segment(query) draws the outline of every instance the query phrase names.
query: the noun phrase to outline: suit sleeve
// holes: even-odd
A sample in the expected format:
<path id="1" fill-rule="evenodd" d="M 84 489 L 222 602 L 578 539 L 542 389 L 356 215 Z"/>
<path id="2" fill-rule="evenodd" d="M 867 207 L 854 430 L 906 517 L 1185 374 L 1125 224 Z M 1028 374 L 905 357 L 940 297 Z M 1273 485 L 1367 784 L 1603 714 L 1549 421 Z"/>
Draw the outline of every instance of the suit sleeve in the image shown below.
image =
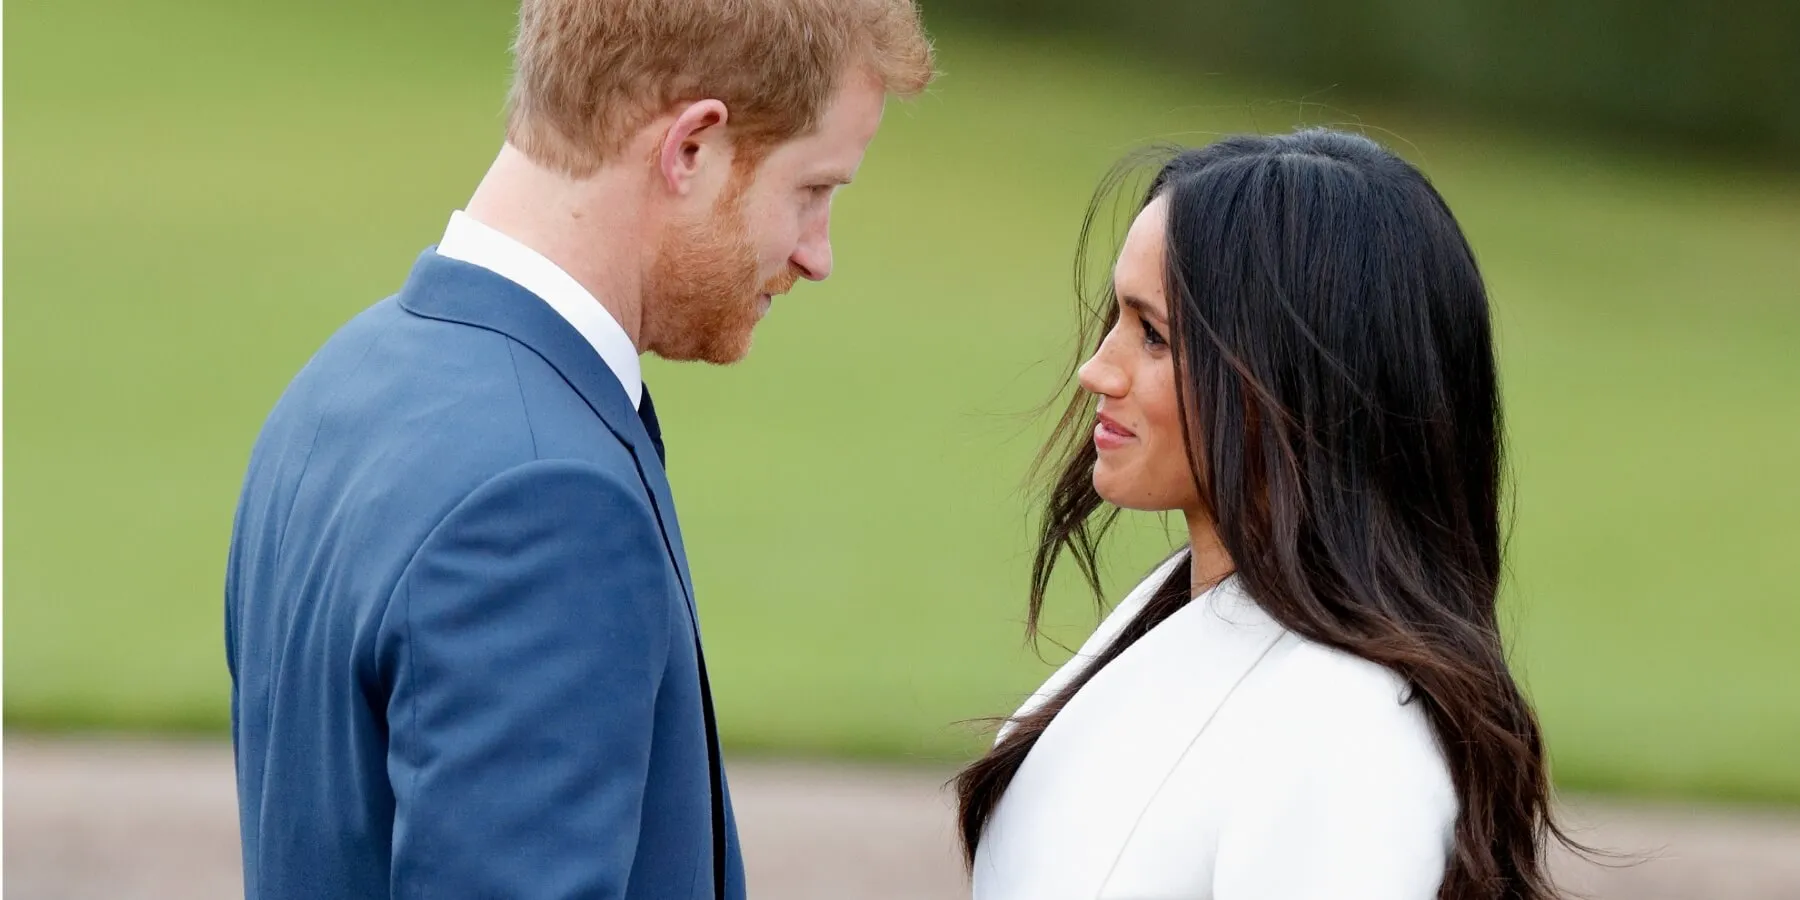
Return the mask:
<path id="1" fill-rule="evenodd" d="M 1456 814 L 1456 801 L 1445 765 L 1415 707 L 1389 703 L 1382 711 L 1352 704 L 1299 723 L 1279 740 L 1280 747 L 1265 758 L 1257 778 L 1238 795 L 1221 833 L 1214 873 L 1214 897 L 1226 900 L 1435 900 L 1445 868 Z"/>
<path id="2" fill-rule="evenodd" d="M 388 773 L 395 797 L 391 884 L 394 897 L 618 898 L 625 895 L 637 844 L 649 759 L 655 698 L 669 650 L 677 585 L 657 520 L 634 480 L 627 484 L 589 464 L 551 461 L 528 464 L 496 478 L 467 497 L 427 538 L 399 583 L 388 613 L 392 637 Z"/>

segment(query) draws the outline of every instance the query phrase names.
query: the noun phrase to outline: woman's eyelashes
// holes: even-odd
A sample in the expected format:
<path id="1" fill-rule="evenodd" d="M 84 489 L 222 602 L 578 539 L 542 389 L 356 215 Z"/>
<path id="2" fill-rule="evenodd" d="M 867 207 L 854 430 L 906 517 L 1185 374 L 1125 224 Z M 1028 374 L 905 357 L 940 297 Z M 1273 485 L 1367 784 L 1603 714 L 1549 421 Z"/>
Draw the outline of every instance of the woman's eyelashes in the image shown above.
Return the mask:
<path id="1" fill-rule="evenodd" d="M 1142 301 L 1128 298 L 1121 298 L 1118 324 L 1122 326 L 1128 321 L 1137 324 L 1142 335 L 1144 346 L 1153 350 L 1167 347 L 1167 342 L 1162 333 L 1145 315 Z"/>

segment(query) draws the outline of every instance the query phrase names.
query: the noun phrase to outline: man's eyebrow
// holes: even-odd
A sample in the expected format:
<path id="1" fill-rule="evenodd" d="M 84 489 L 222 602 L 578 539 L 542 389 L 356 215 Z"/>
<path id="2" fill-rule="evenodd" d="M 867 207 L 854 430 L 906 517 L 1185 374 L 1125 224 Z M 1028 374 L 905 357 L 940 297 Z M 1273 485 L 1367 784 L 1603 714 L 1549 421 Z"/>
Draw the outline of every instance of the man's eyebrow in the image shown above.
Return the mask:
<path id="1" fill-rule="evenodd" d="M 1167 324 L 1167 320 L 1165 315 L 1150 305 L 1146 300 L 1130 295 L 1120 295 L 1119 300 L 1120 304 L 1132 309 L 1141 316 L 1161 324 Z"/>

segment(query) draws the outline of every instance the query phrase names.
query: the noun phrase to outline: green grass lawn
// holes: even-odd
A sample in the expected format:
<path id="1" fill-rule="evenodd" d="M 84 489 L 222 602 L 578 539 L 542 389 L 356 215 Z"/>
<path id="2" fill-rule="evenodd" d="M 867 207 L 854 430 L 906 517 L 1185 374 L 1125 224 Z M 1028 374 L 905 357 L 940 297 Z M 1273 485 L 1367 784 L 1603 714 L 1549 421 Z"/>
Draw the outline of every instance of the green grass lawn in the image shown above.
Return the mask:
<path id="1" fill-rule="evenodd" d="M 498 141 L 510 3 L 293 4 L 284 12 L 233 3 L 103 2 L 16 5 L 8 12 L 5 292 L 5 715 L 7 726 L 217 729 L 226 721 L 220 582 L 237 483 L 257 426 L 288 378 L 337 324 L 394 289 L 480 175 Z M 1098 51 L 949 29 L 939 36 L 946 75 L 926 99 L 893 109 L 857 184 L 838 205 L 838 277 L 781 301 L 748 362 L 732 371 L 652 363 L 728 741 L 741 750 L 962 758 L 982 739 L 960 720 L 1009 711 L 1063 652 L 1035 656 L 1019 639 L 1031 515 L 1019 480 L 1042 425 L 1030 416 L 1070 359 L 1069 258 L 1088 192 L 1114 158 L 1143 141 L 1358 119 L 1296 93 L 1135 67 Z M 1800 598 L 1794 563 L 1800 532 L 1800 178 L 1715 169 L 1677 159 L 1599 150 L 1434 117 L 1363 109 L 1359 119 L 1397 132 L 1457 209 L 1486 268 L 1497 304 L 1518 482 L 1510 600 L 1518 662 L 1543 713 L 1562 781 L 1576 787 L 1800 801 Z M 1112 571 L 1122 585 L 1165 546 L 1158 523 L 1131 522 Z M 1094 615 L 1072 590 L 1057 605 L 1055 635 L 1077 641 Z"/>

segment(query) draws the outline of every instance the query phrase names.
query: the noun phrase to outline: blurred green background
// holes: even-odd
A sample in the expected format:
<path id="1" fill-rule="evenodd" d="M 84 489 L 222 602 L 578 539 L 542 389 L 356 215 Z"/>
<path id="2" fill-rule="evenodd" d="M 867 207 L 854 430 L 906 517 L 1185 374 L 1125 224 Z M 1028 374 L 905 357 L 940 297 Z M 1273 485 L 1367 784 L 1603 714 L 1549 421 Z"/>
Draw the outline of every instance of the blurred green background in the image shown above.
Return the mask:
<path id="1" fill-rule="evenodd" d="M 1800 524 L 1800 167 L 1793 166 L 1792 91 L 1747 114 L 1668 93 L 1668 105 L 1524 80 L 1548 96 L 1538 116 L 1500 68 L 1463 66 L 1464 94 L 1391 60 L 1338 53 L 1230 67 L 1180 49 L 1229 46 L 1230 31 L 1185 18 L 1139 47 L 1130 28 L 1086 28 L 1074 3 L 979 2 L 949 21 L 927 3 L 945 74 L 925 99 L 893 108 L 856 185 L 837 205 L 838 276 L 779 303 L 748 362 L 731 371 L 650 363 L 702 604 L 726 742 L 738 751 L 961 760 L 985 739 L 966 719 L 1008 712 L 1067 651 L 1020 642 L 1032 510 L 1020 480 L 1045 423 L 1035 416 L 1073 357 L 1069 269 L 1078 223 L 1092 187 L 1114 159 L 1143 142 L 1322 123 L 1361 127 L 1424 166 L 1459 214 L 1486 270 L 1497 308 L 1517 483 L 1508 606 L 1517 664 L 1543 714 L 1561 782 L 1578 788 L 1800 802 L 1800 599 L 1795 563 Z M 8 728 L 221 731 L 227 716 L 220 585 L 235 493 L 255 430 L 287 380 L 339 323 L 395 289 L 498 149 L 513 8 L 506 0 L 291 4 L 102 0 L 79 4 L 19 1 L 6 8 L 5 85 L 5 718 Z M 1130 519 L 1109 568 L 1115 596 L 1170 544 L 1159 521 Z M 1092 605 L 1067 583 L 1054 601 L 1052 635 L 1073 645 L 1094 622 Z M 1699 85 L 1723 96 L 1789 70 L 1744 50 L 1748 75 Z M 1431 41 L 1490 35 L 1438 16 Z"/>

